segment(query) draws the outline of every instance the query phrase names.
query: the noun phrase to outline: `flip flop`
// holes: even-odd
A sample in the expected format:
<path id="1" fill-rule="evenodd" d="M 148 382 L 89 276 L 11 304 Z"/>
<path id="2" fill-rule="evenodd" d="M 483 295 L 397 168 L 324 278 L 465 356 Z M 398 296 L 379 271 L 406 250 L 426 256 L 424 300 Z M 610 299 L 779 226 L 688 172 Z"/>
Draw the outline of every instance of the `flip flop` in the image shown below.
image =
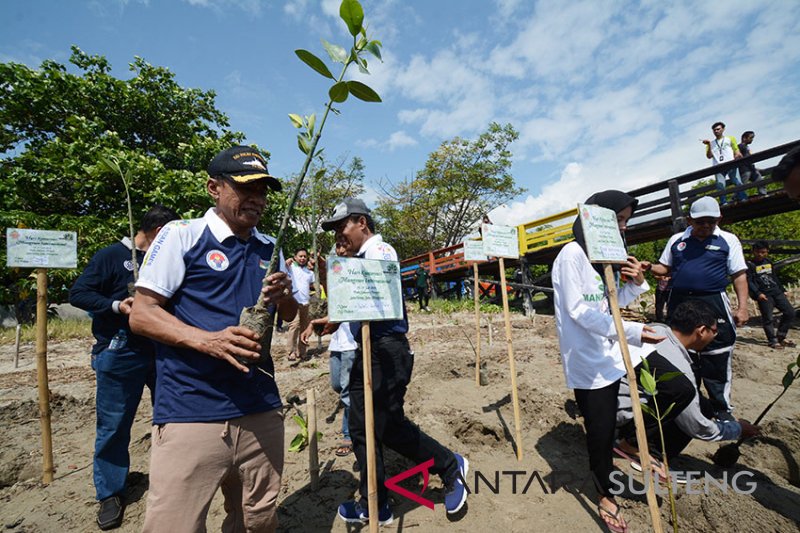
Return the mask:
<path id="1" fill-rule="evenodd" d="M 335 455 L 339 457 L 344 457 L 351 454 L 353 452 L 352 445 L 352 441 L 344 440 L 337 448 L 335 451 Z"/>
<path id="2" fill-rule="evenodd" d="M 638 454 L 627 453 L 618 447 L 614 447 L 613 450 L 619 456 L 630 461 L 631 468 L 638 472 L 643 472 L 643 471 Z M 655 469 L 658 468 L 663 468 L 663 464 L 658 460 L 652 457 L 651 458 L 651 468 Z M 659 481 L 666 482 L 666 478 L 658 472 Z M 685 483 L 685 477 L 682 483 Z M 681 484 L 681 481 L 675 481 Z"/>
<path id="3" fill-rule="evenodd" d="M 298 356 L 294 353 L 292 353 L 288 355 L 287 360 L 291 362 L 295 362 L 300 360 Z"/>
<path id="4" fill-rule="evenodd" d="M 617 509 L 615 513 L 601 504 L 598 504 L 598 516 L 604 523 L 609 530 L 615 533 L 627 533 L 628 529 L 627 523 L 625 521 L 620 515 L 621 507 L 617 504 Z M 610 522 L 612 518 L 617 521 L 621 525 L 616 525 Z"/>

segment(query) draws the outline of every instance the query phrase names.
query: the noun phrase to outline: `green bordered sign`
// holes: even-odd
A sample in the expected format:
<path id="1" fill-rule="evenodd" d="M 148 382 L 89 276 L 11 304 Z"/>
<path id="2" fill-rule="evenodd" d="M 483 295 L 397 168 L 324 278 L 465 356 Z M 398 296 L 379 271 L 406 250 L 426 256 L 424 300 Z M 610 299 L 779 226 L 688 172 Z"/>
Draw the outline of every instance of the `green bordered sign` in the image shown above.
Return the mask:
<path id="1" fill-rule="evenodd" d="M 502 226 L 489 224 L 482 224 L 483 252 L 486 256 L 509 258 L 519 258 L 519 246 L 517 234 L 517 227 Z"/>
<path id="2" fill-rule="evenodd" d="M 403 318 L 403 304 L 400 267 L 399 262 L 336 257 L 331 257 L 328 262 L 328 311 L 331 322 L 399 320 Z"/>
<path id="3" fill-rule="evenodd" d="M 578 210 L 585 239 L 587 254 L 591 262 L 604 263 L 623 263 L 627 261 L 627 253 L 619 230 L 616 213 L 612 210 L 594 205 L 578 204 Z"/>
<path id="4" fill-rule="evenodd" d="M 483 242 L 475 240 L 466 240 L 463 242 L 464 250 L 464 261 L 486 261 L 487 257 L 483 250 Z"/>
<path id="5" fill-rule="evenodd" d="M 27 229 L 7 228 L 7 267 L 37 268 L 77 268 L 77 237 L 76 232 Z"/>

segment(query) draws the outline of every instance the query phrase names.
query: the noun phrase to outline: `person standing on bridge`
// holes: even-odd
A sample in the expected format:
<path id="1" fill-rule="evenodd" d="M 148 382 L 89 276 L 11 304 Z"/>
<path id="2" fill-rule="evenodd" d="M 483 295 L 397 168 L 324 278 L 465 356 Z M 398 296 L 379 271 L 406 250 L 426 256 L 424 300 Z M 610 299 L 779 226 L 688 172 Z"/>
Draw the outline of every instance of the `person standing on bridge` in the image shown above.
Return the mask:
<path id="1" fill-rule="evenodd" d="M 761 173 L 755 166 L 755 164 L 747 162 L 742 164 L 739 168 L 742 183 L 755 182 L 763 180 Z M 742 134 L 739 146 L 740 152 L 743 158 L 747 157 L 751 155 L 750 146 L 754 139 L 755 135 L 753 131 L 746 131 Z M 758 187 L 758 194 L 763 196 L 767 194 L 766 188 L 762 182 Z"/>
<path id="2" fill-rule="evenodd" d="M 598 514 L 611 531 L 619 532 L 628 531 L 612 492 L 613 453 L 618 395 L 621 379 L 626 373 L 618 342 L 619 338 L 610 310 L 607 290 L 603 281 L 601 265 L 595 266 L 589 261 L 580 220 L 576 219 L 573 228 L 575 240 L 564 246 L 553 263 L 552 274 L 556 323 L 563 366 L 567 387 L 574 390 L 575 397 L 584 420 L 590 469 L 599 495 Z M 619 230 L 622 234 L 638 203 L 634 197 L 620 191 L 609 190 L 592 195 L 585 203 L 608 208 L 616 212 Z M 619 289 L 619 304 L 624 307 L 649 289 L 639 262 L 635 257 L 629 255 L 628 260 L 614 275 L 618 281 L 620 273 L 628 280 Z M 653 329 L 640 323 L 623 321 L 627 343 L 636 346 L 660 342 L 665 337 L 655 335 Z"/>
<path id="3" fill-rule="evenodd" d="M 712 140 L 705 139 L 701 142 L 706 145 L 706 157 L 712 160 L 712 166 L 716 166 L 742 157 L 734 136 L 724 136 L 725 124 L 721 122 L 717 122 L 712 125 L 712 131 L 715 138 Z M 726 188 L 726 176 L 734 186 L 742 185 L 737 166 L 729 170 L 723 173 L 716 173 L 716 189 L 722 191 Z M 739 191 L 734 194 L 737 201 L 747 200 L 747 194 L 743 191 Z M 727 204 L 726 197 L 723 193 L 720 197 L 720 203 L 723 205 Z"/>
<path id="4" fill-rule="evenodd" d="M 748 288 L 746 273 L 747 267 L 739 239 L 735 235 L 717 228 L 721 216 L 719 206 L 714 198 L 707 196 L 695 201 L 690 207 L 689 218 L 690 227 L 670 238 L 657 264 L 645 263 L 645 269 L 649 267 L 654 275 L 672 275 L 672 290 L 668 304 L 668 317 L 684 301 L 693 299 L 702 300 L 714 308 L 717 317 L 718 333 L 714 341 L 695 356 L 699 358 L 699 375 L 702 379 L 718 417 L 729 417 L 733 407 L 731 403 L 731 358 L 736 338 L 736 326 L 744 325 L 749 317 L 747 306 Z M 733 313 L 725 290 L 731 279 L 737 298 L 737 310 Z"/>

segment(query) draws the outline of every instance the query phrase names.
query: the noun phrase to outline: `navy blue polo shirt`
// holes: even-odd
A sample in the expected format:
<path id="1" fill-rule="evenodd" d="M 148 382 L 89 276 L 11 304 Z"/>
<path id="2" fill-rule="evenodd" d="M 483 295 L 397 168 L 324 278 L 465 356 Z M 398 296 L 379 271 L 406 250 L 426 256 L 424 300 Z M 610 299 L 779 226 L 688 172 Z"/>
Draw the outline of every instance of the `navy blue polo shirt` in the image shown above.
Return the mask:
<path id="1" fill-rule="evenodd" d="M 747 269 L 741 245 L 737 237 L 731 233 L 716 228 L 711 236 L 701 241 L 691 236 L 692 229 L 690 226 L 685 232 L 673 235 L 668 242 L 658 262 L 670 267 L 673 291 L 723 292 L 728 285 L 730 276 Z"/>
<path id="2" fill-rule="evenodd" d="M 146 255 L 137 285 L 154 291 L 168 299 L 167 311 L 186 324 L 208 331 L 219 331 L 238 324 L 241 309 L 256 304 L 274 247 L 274 240 L 254 230 L 246 241 L 237 238 L 211 208 L 202 219 L 172 222 L 162 229 Z M 271 410 L 282 406 L 275 380 L 254 368 L 245 374 L 227 362 L 196 351 L 156 343 L 157 392 L 154 408 L 154 423 L 219 421 Z M 270 360 L 261 367 L 274 376 L 274 368 Z M 280 265 L 285 264 L 281 254 Z"/>

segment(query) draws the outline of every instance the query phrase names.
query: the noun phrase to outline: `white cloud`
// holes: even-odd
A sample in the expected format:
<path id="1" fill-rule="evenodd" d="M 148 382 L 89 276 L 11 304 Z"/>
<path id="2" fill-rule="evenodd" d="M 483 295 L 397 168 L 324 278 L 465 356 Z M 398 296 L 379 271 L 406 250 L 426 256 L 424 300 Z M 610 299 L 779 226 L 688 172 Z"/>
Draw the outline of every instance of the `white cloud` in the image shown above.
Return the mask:
<path id="1" fill-rule="evenodd" d="M 234 7 L 253 15 L 260 15 L 262 11 L 262 6 L 267 4 L 264 0 L 183 0 L 191 6 L 209 8 L 219 13 L 224 11 L 229 8 Z M 290 0 L 293 2 L 299 1 L 297 0 Z"/>
<path id="2" fill-rule="evenodd" d="M 417 140 L 410 136 L 404 131 L 400 130 L 395 132 L 390 135 L 388 142 L 388 149 L 393 152 L 395 149 L 410 146 L 414 146 L 418 144 Z"/>

